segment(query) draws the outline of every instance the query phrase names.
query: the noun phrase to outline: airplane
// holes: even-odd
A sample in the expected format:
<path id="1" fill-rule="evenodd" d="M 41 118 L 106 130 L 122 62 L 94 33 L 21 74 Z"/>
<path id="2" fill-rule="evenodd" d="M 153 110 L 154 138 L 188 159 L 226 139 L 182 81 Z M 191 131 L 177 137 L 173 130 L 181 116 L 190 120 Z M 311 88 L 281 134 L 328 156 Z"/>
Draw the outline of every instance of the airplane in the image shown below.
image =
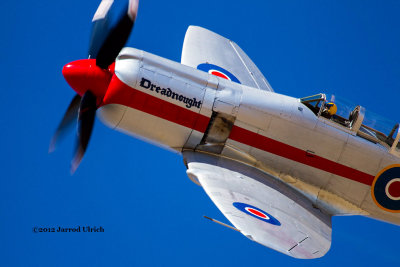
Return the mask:
<path id="1" fill-rule="evenodd" d="M 400 226 L 400 134 L 398 122 L 390 125 L 361 106 L 345 106 L 336 98 L 323 93 L 301 98 L 296 98 L 275 92 L 259 69 L 236 43 L 204 28 L 190 25 L 185 35 L 180 64 L 138 49 L 124 47 L 134 25 L 138 9 L 138 0 L 130 0 L 114 27 L 109 27 L 109 16 L 112 11 L 113 0 L 102 0 L 93 18 L 93 27 L 88 58 L 66 64 L 62 72 L 67 82 L 77 94 L 72 100 L 50 144 L 50 152 L 77 118 L 78 132 L 76 151 L 71 167 L 73 173 L 80 163 L 88 145 L 96 115 L 111 128 L 182 154 L 189 179 L 202 188 L 233 226 L 218 222 L 239 232 L 251 240 L 294 258 L 311 259 L 323 257 L 330 250 L 332 229 L 331 222 L 332 216 L 361 215 Z"/>

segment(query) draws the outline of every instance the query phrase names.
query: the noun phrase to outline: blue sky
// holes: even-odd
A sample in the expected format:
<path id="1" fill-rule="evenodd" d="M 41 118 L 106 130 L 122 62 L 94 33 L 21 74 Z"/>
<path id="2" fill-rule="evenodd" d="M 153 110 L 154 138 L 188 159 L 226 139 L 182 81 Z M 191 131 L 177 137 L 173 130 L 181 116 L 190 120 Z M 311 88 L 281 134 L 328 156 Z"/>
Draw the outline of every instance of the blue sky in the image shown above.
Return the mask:
<path id="1" fill-rule="evenodd" d="M 2 33 L 0 74 L 2 79 L 1 131 L 0 228 L 0 265 L 5 266 L 279 266 L 325 266 L 350 265 L 371 266 L 399 264 L 398 250 L 400 227 L 361 217 L 339 217 L 333 219 L 333 243 L 330 251 L 324 258 L 311 261 L 295 260 L 250 241 L 238 233 L 205 220 L 203 215 L 226 221 L 204 192 L 187 178 L 182 160 L 180 156 L 111 130 L 97 120 L 89 147 L 81 165 L 74 175 L 70 177 L 69 170 L 75 136 L 70 134 L 52 155 L 47 154 L 50 139 L 74 93 L 62 78 L 61 70 L 63 65 L 77 59 L 86 58 L 92 17 L 100 1 L 33 1 L 0 1 Z M 250 56 L 267 78 L 276 92 L 298 97 L 306 96 L 321 92 L 332 92 L 396 121 L 400 121 L 398 105 L 400 82 L 400 1 L 288 1 L 227 1 L 141 0 L 136 26 L 127 44 L 179 62 L 184 34 L 189 25 L 203 26 L 235 41 Z M 57 226 L 74 227 L 79 225 L 102 226 L 106 232 L 89 234 L 77 233 L 32 233 L 32 226 L 47 227 Z"/>

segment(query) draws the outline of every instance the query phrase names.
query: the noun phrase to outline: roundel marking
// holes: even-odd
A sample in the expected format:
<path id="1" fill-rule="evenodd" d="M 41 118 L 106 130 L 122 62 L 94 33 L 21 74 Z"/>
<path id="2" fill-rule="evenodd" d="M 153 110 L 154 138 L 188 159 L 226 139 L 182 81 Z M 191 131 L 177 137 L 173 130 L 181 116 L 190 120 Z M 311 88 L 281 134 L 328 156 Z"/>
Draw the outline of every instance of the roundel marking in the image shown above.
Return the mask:
<path id="1" fill-rule="evenodd" d="M 222 78 L 241 84 L 241 82 L 231 73 L 223 68 L 216 65 L 206 63 L 202 63 L 197 66 L 197 69 L 204 71 L 208 73 L 216 76 Z"/>
<path id="2" fill-rule="evenodd" d="M 269 217 L 270 216 L 268 216 L 264 213 L 252 208 L 248 207 L 244 208 L 250 213 L 251 213 L 256 216 L 263 219 L 267 219 L 268 221 Z"/>
<path id="3" fill-rule="evenodd" d="M 232 80 L 227 75 L 217 70 L 214 70 L 212 69 L 208 71 L 208 73 L 228 80 Z"/>
<path id="4" fill-rule="evenodd" d="M 378 173 L 375 178 L 371 187 L 371 191 L 372 197 L 377 206 L 386 211 L 395 213 L 399 213 L 400 211 L 400 163 L 395 165 L 391 165 L 385 168 Z"/>
<path id="5" fill-rule="evenodd" d="M 400 178 L 395 178 L 388 183 L 385 188 L 385 192 L 388 197 L 393 200 L 400 200 Z"/>
<path id="6" fill-rule="evenodd" d="M 281 224 L 278 220 L 271 215 L 264 211 L 254 206 L 244 203 L 239 202 L 235 202 L 234 201 L 233 206 L 239 210 L 251 216 L 268 223 L 278 226 L 282 225 Z"/>

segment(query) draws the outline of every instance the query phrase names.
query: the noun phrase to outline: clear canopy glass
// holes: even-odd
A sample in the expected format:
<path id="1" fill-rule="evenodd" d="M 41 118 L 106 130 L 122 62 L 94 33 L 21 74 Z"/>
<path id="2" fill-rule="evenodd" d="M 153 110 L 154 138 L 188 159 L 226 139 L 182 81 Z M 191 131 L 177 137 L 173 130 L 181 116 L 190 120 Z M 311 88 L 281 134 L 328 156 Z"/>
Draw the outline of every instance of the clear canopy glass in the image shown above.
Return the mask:
<path id="1" fill-rule="evenodd" d="M 396 137 L 398 136 L 399 124 L 389 119 L 366 110 L 362 107 L 342 98 L 339 98 L 334 95 L 328 95 L 321 93 L 319 94 L 302 98 L 299 100 L 318 116 L 324 117 L 336 123 L 353 131 L 358 135 L 372 142 L 381 144 L 388 148 L 390 148 L 396 142 L 397 149 L 400 149 L 400 145 L 397 145 Z M 335 103 L 337 110 L 334 114 L 325 112 L 330 103 Z"/>

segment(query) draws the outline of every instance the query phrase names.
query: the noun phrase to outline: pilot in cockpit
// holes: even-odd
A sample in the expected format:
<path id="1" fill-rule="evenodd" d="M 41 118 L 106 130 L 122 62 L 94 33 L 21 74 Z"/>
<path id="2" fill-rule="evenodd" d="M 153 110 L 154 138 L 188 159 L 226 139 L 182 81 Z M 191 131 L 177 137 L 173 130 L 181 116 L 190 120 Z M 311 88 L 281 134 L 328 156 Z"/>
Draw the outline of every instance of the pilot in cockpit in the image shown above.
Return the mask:
<path id="1" fill-rule="evenodd" d="M 330 119 L 331 118 L 335 115 L 337 111 L 337 107 L 335 103 L 331 102 L 326 102 L 324 106 L 324 110 L 322 111 L 322 115 L 325 117 Z"/>

